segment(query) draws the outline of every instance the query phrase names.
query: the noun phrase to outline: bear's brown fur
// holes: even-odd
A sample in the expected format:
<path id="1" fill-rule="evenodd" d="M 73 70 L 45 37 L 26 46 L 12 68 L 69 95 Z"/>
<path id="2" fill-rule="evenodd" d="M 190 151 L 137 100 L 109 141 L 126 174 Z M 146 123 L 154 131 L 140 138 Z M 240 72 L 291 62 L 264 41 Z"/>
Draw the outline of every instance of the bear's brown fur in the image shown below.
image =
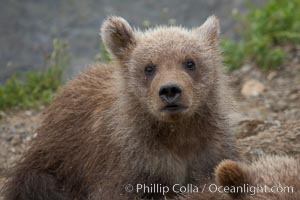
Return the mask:
<path id="1" fill-rule="evenodd" d="M 182 200 L 256 200 L 296 200 L 300 199 L 300 161 L 290 157 L 282 156 L 266 156 L 248 165 L 244 163 L 228 160 L 221 162 L 218 166 L 215 171 L 216 182 L 221 192 L 215 192 L 215 186 L 212 186 L 209 190 L 209 184 L 207 184 L 203 193 L 192 193 L 185 197 L 182 197 Z M 224 187 L 227 186 L 235 189 L 224 192 Z M 254 189 L 257 186 L 262 188 Z"/>
<path id="2" fill-rule="evenodd" d="M 160 184 L 170 186 L 177 183 L 183 185 L 189 183 L 200 184 L 204 177 L 211 176 L 216 165 L 223 159 L 238 159 L 238 154 L 232 141 L 226 110 L 227 92 L 225 79 L 222 72 L 221 58 L 218 48 L 218 20 L 211 16 L 201 27 L 190 30 L 179 27 L 159 27 L 142 32 L 133 29 L 124 19 L 117 17 L 109 17 L 102 26 L 102 39 L 115 60 L 110 64 L 97 64 L 91 67 L 73 80 L 69 81 L 46 111 L 43 122 L 30 149 L 16 166 L 6 186 L 6 200 L 34 200 L 88 199 L 132 199 L 136 197 L 149 198 L 160 198 L 161 194 L 125 192 L 124 187 L 128 184 Z M 162 89 L 166 84 L 168 89 Z"/>

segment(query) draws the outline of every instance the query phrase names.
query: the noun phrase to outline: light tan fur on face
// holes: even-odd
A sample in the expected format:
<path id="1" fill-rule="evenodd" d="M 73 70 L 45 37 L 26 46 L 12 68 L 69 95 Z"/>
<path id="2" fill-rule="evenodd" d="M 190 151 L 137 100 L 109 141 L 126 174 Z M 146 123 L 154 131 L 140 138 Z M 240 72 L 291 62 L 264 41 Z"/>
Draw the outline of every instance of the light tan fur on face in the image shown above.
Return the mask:
<path id="1" fill-rule="evenodd" d="M 148 111 L 161 120 L 167 120 L 178 119 L 189 116 L 190 117 L 197 113 L 203 104 L 209 100 L 211 93 L 215 92 L 218 85 L 224 85 L 222 78 L 219 74 L 221 67 L 221 57 L 218 48 L 218 36 L 219 30 L 218 21 L 213 15 L 200 27 L 192 30 L 188 30 L 180 27 L 158 27 L 142 32 L 129 28 L 127 23 L 121 26 L 123 19 L 113 18 L 109 18 L 109 22 L 113 24 L 104 24 L 104 28 L 102 28 L 102 33 L 104 40 L 113 56 L 119 58 L 119 62 L 123 63 L 123 72 L 125 73 L 129 83 L 125 88 L 131 91 Z M 183 92 L 179 102 L 189 108 L 178 114 L 172 114 L 160 112 L 165 103 L 160 98 L 158 94 L 160 87 L 168 83 L 175 83 L 179 85 Z M 124 31 L 111 31 L 114 33 L 125 32 L 126 40 L 129 40 L 130 52 L 120 56 L 120 52 L 115 50 L 115 46 L 119 44 L 119 35 L 112 34 L 108 35 L 107 27 L 120 27 Z M 148 64 L 154 64 L 157 68 L 153 78 L 147 78 L 144 74 L 144 67 Z M 185 70 L 183 64 L 188 58 L 194 60 L 196 64 L 196 68 L 195 72 L 189 72 Z M 111 44 L 115 37 L 117 40 L 117 44 Z M 121 50 L 122 48 L 127 45 L 121 45 Z M 126 38 L 131 35 L 130 39 Z"/>

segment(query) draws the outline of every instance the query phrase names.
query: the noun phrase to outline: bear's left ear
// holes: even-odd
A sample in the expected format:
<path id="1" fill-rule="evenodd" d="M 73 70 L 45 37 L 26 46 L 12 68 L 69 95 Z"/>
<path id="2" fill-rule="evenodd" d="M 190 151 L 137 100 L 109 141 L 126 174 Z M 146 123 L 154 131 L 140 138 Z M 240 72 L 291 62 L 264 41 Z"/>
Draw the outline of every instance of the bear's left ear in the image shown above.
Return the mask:
<path id="1" fill-rule="evenodd" d="M 226 186 L 231 187 L 237 187 L 241 186 L 243 187 L 244 185 L 251 184 L 251 174 L 248 167 L 245 165 L 241 163 L 235 161 L 229 160 L 224 160 L 219 164 L 215 170 L 215 175 L 217 184 L 224 187 Z M 233 197 L 235 197 L 243 195 L 247 192 L 245 191 L 241 191 L 242 193 L 236 192 L 238 193 L 228 193 Z"/>
<path id="2" fill-rule="evenodd" d="M 110 54 L 114 57 L 120 60 L 124 60 L 129 54 L 135 45 L 136 44 L 136 40 L 134 31 L 127 21 L 121 17 L 111 16 L 106 19 L 103 24 L 101 30 L 101 36 L 104 43 Z"/>
<path id="3" fill-rule="evenodd" d="M 210 45 L 216 45 L 218 42 L 219 37 L 220 33 L 219 21 L 215 15 L 208 17 L 206 21 L 199 27 L 194 30 L 194 31 L 197 35 L 203 39 L 208 41 Z"/>

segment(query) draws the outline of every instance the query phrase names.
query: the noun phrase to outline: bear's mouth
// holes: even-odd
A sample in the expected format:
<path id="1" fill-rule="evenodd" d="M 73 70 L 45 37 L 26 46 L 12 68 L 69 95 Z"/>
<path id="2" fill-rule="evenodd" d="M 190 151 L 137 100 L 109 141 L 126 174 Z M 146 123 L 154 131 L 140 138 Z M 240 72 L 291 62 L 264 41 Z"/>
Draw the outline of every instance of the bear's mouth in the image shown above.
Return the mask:
<path id="1" fill-rule="evenodd" d="M 188 108 L 189 107 L 179 104 L 169 104 L 165 106 L 160 110 L 163 112 L 176 112 L 184 110 Z"/>

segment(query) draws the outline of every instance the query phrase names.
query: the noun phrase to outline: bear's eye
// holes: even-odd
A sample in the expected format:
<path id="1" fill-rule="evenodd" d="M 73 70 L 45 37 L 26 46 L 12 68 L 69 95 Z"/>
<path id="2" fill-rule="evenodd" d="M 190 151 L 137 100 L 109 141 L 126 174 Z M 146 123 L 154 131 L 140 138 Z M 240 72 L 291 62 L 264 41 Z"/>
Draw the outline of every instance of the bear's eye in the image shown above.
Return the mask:
<path id="1" fill-rule="evenodd" d="M 191 59 L 187 59 L 184 63 L 184 65 L 186 69 L 191 71 L 195 70 L 196 66 L 195 62 Z"/>
<path id="2" fill-rule="evenodd" d="M 146 76 L 150 76 L 154 74 L 155 70 L 155 65 L 151 64 L 149 64 L 145 66 L 144 72 Z"/>

